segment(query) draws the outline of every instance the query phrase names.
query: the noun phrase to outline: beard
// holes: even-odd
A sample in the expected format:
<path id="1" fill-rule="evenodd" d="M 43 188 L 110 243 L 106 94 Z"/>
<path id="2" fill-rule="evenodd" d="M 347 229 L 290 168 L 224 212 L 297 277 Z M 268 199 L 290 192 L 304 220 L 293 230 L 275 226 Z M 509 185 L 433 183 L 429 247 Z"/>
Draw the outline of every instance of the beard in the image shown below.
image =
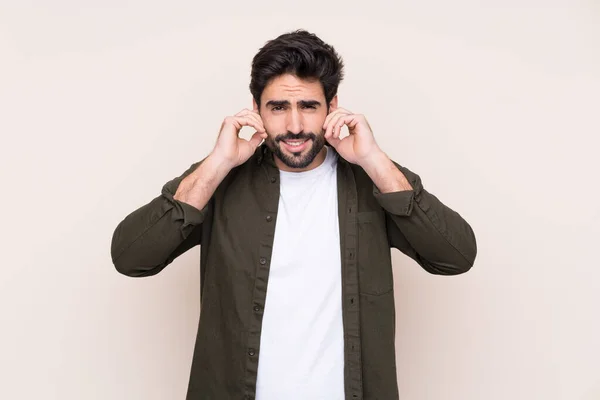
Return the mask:
<path id="1" fill-rule="evenodd" d="M 325 144 L 324 129 L 319 135 L 311 132 L 305 133 L 294 134 L 289 131 L 285 134 L 278 135 L 274 138 L 268 137 L 265 142 L 269 148 L 284 164 L 290 168 L 302 169 L 311 164 L 323 148 Z M 292 151 L 282 148 L 282 141 L 286 141 L 288 140 L 307 140 L 309 147 L 297 152 Z"/>

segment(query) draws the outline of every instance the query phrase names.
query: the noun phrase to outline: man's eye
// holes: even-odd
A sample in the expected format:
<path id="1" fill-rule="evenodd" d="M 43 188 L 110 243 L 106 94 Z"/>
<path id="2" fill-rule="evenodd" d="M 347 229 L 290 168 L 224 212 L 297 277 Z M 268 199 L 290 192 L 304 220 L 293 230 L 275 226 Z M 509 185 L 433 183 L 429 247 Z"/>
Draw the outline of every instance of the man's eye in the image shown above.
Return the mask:
<path id="1" fill-rule="evenodd" d="M 312 105 L 308 105 L 306 106 L 305 107 L 305 108 L 314 109 L 316 109 L 316 106 Z"/>
<path id="2" fill-rule="evenodd" d="M 281 106 L 276 106 L 271 109 L 274 111 L 279 111 L 283 109 L 283 107 Z"/>

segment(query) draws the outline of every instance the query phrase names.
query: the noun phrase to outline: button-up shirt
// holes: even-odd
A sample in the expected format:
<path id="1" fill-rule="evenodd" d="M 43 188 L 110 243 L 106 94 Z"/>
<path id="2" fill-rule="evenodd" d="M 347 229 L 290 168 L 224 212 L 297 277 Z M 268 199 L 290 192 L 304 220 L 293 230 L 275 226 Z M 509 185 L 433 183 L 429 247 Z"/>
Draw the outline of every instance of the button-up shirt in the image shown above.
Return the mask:
<path id="1" fill-rule="evenodd" d="M 201 311 L 186 400 L 255 399 L 261 329 L 279 201 L 279 173 L 272 151 L 263 143 L 248 161 L 231 170 L 218 187 L 206 206 L 200 210 L 173 197 L 181 181 L 203 161 L 192 164 L 189 169 L 163 186 L 160 195 L 130 214 L 117 226 L 112 239 L 111 254 L 114 265 L 119 272 L 132 277 L 154 276 L 180 255 L 196 245 L 201 245 L 200 268 Z M 397 248 L 431 274 L 454 275 L 466 272 L 473 266 L 477 251 L 474 232 L 464 218 L 426 191 L 418 175 L 394 162 L 414 189 L 388 193 L 381 192 L 362 168 L 339 157 L 337 171 L 337 191 L 342 273 L 342 308 L 344 339 L 344 387 L 346 400 L 398 400 L 395 352 L 395 315 L 391 248 Z"/>

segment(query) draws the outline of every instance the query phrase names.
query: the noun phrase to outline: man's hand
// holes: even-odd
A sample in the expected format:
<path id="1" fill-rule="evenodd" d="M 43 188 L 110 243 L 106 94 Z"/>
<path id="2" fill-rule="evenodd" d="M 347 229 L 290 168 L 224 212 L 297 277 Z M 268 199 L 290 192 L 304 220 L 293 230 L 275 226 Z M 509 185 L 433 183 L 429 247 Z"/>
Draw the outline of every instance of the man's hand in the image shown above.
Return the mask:
<path id="1" fill-rule="evenodd" d="M 233 116 L 226 117 L 222 124 L 216 144 L 211 154 L 212 158 L 218 160 L 231 168 L 240 165 L 250 158 L 263 139 L 267 139 L 267 134 L 260 116 L 256 111 L 245 109 Z M 238 137 L 243 126 L 250 126 L 257 130 L 249 140 Z"/>
<path id="2" fill-rule="evenodd" d="M 338 108 L 327 116 L 323 127 L 325 130 L 325 138 L 346 161 L 363 166 L 362 165 L 375 158 L 380 157 L 382 152 L 376 142 L 372 131 L 364 115 L 354 114 L 347 110 L 342 108 Z M 349 132 L 349 136 L 339 139 L 342 125 L 348 126 Z"/>
<path id="3" fill-rule="evenodd" d="M 267 136 L 262 120 L 257 112 L 246 109 L 234 116 L 226 117 L 222 124 L 216 144 L 213 150 L 194 171 L 184 178 L 179 185 L 173 199 L 192 205 L 200 210 L 205 207 L 219 185 L 231 169 L 243 163 L 250 158 L 258 146 Z M 239 137 L 239 132 L 243 126 L 250 126 L 257 129 L 249 141 Z"/>
<path id="4" fill-rule="evenodd" d="M 381 192 L 386 193 L 413 189 L 408 180 L 376 143 L 373 133 L 364 115 L 354 114 L 347 110 L 338 108 L 328 115 L 323 126 L 326 130 L 325 138 L 345 160 L 361 166 L 367 173 Z M 339 138 L 342 125 L 348 126 L 349 136 L 342 139 Z"/>

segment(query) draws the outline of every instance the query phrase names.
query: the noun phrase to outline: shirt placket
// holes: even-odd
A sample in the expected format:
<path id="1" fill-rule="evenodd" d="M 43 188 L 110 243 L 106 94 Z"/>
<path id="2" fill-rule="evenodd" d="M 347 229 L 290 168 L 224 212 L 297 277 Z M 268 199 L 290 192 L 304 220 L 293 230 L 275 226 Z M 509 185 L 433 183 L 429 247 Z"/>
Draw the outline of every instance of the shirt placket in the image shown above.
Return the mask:
<path id="1" fill-rule="evenodd" d="M 262 207 L 261 223 L 263 224 L 257 253 L 258 257 L 254 261 L 256 268 L 256 275 L 252 298 L 250 323 L 248 327 L 245 360 L 245 378 L 244 382 L 245 400 L 255 400 L 259 356 L 260 350 L 260 338 L 263 315 L 267 292 L 267 287 L 271 261 L 279 196 L 279 170 L 273 166 L 262 164 L 256 173 L 261 175 L 258 193 Z M 265 182 L 264 177 L 263 173 L 267 173 Z"/>
<path id="2" fill-rule="evenodd" d="M 344 331 L 344 346 L 345 368 L 344 372 L 345 390 L 345 396 L 347 400 L 362 400 L 362 372 L 361 353 L 359 292 L 358 284 L 357 251 L 358 243 L 356 218 L 357 206 L 357 194 L 355 180 L 349 165 L 341 159 L 338 163 L 338 209 L 340 228 L 342 271 L 342 307 Z"/>

